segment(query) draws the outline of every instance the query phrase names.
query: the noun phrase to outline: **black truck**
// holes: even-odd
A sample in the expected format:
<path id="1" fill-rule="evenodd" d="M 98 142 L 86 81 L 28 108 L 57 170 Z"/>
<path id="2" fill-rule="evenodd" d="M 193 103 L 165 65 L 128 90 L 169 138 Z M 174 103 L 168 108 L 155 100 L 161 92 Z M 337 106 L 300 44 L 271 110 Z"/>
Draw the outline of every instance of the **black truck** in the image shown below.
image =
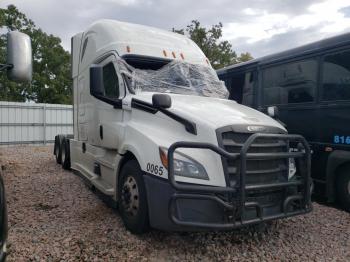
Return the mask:
<path id="1" fill-rule="evenodd" d="M 0 64 L 0 71 L 7 71 L 7 75 L 9 79 L 14 81 L 21 82 L 26 82 L 31 81 L 32 77 L 32 59 L 31 42 L 29 36 L 23 33 L 14 31 L 8 33 L 7 38 L 7 60 L 5 64 Z M 7 224 L 7 215 L 6 200 L 5 189 L 0 166 L 0 262 L 5 261 L 6 257 Z"/>
<path id="2" fill-rule="evenodd" d="M 219 78 L 224 81 L 230 92 L 230 99 L 267 113 L 273 117 L 278 117 L 287 127 L 290 132 L 301 134 L 308 140 L 312 150 L 312 177 L 315 185 L 314 194 L 330 202 L 338 201 L 346 210 L 350 211 L 350 33 L 348 33 L 282 52 L 224 68 L 217 71 Z"/>

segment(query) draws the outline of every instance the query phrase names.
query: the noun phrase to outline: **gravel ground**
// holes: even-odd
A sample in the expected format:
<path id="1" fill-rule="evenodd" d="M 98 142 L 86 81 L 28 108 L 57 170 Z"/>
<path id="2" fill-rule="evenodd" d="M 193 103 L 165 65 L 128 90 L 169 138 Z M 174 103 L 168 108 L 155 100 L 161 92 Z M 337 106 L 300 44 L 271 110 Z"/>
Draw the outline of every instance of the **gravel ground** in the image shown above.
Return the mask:
<path id="1" fill-rule="evenodd" d="M 55 161 L 52 152 L 52 147 L 25 146 L 17 147 L 0 148 L 0 158 L 5 168 L 4 180 L 6 185 L 9 216 L 9 252 L 8 261 L 124 261 L 128 260 L 173 261 L 201 260 L 206 261 L 310 261 L 350 261 L 350 214 L 333 208 L 314 203 L 314 211 L 306 215 L 273 222 L 264 228 L 251 227 L 230 232 L 190 233 L 171 233 L 156 231 L 140 236 L 135 236 L 126 231 L 118 214 L 114 209 L 110 208 L 93 192 L 86 187 L 82 180 L 71 172 L 64 171 Z"/>

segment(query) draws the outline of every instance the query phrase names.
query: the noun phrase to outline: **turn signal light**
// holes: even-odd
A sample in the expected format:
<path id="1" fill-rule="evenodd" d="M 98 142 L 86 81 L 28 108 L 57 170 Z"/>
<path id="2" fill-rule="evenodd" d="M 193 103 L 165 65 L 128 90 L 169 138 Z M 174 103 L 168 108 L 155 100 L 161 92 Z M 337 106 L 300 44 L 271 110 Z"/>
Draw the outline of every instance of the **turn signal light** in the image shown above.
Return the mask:
<path id="1" fill-rule="evenodd" d="M 168 162 L 167 153 L 163 150 L 160 148 L 159 147 L 159 152 L 161 161 L 163 165 L 167 170 L 168 168 Z"/>

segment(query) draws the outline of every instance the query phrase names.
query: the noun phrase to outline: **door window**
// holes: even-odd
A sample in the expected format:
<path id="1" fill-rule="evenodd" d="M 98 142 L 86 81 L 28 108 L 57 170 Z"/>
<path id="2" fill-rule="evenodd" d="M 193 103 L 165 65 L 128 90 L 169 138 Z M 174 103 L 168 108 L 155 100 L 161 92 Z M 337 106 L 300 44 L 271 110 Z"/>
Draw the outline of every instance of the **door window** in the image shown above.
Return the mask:
<path id="1" fill-rule="evenodd" d="M 104 92 L 106 97 L 113 98 L 119 98 L 119 83 L 117 74 L 113 63 L 109 63 L 103 67 L 103 74 Z"/>
<path id="2" fill-rule="evenodd" d="M 250 72 L 247 72 L 244 77 L 243 95 L 242 100 L 242 104 L 249 106 L 253 106 L 254 91 L 254 87 L 257 79 L 256 80 L 257 75 L 254 70 Z"/>
<path id="3" fill-rule="evenodd" d="M 265 105 L 291 104 L 300 103 L 313 102 L 315 99 L 317 84 L 317 60 L 305 60 L 292 63 L 275 66 L 263 70 L 263 100 Z"/>
<path id="4" fill-rule="evenodd" d="M 253 104 L 253 97 L 254 87 L 256 80 L 256 74 L 252 71 L 248 72 L 244 72 L 240 74 L 235 75 L 231 78 L 229 92 L 230 90 L 230 95 L 229 99 L 231 99 L 248 106 L 252 106 Z"/>
<path id="5" fill-rule="evenodd" d="M 340 53 L 326 56 L 323 63 L 323 70 L 322 77 L 323 81 L 322 88 L 322 100 L 326 101 L 343 100 L 350 100 L 350 51 Z"/>

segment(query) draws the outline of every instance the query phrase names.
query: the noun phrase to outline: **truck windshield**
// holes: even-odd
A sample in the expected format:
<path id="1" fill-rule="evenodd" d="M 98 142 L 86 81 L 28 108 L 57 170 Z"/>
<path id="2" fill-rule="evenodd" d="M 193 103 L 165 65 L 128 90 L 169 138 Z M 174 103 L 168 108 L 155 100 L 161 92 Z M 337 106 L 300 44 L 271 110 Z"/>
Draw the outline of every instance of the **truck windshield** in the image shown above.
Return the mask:
<path id="1" fill-rule="evenodd" d="M 123 60 L 118 62 L 122 64 L 129 69 L 127 75 L 129 79 L 129 84 L 135 92 L 151 92 L 170 93 L 194 95 L 210 97 L 224 98 L 228 98 L 229 93 L 223 81 L 220 81 L 215 71 L 209 66 L 187 63 L 179 60 L 175 60 L 159 66 L 160 67 L 154 70 L 154 63 L 152 70 L 138 65 L 138 69 L 132 66 Z"/>

